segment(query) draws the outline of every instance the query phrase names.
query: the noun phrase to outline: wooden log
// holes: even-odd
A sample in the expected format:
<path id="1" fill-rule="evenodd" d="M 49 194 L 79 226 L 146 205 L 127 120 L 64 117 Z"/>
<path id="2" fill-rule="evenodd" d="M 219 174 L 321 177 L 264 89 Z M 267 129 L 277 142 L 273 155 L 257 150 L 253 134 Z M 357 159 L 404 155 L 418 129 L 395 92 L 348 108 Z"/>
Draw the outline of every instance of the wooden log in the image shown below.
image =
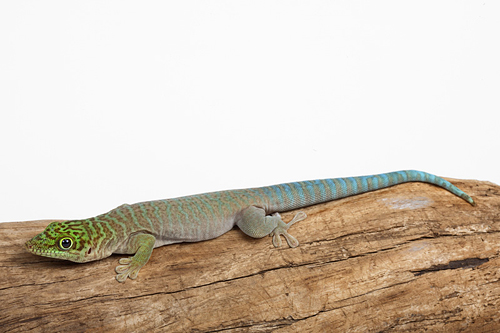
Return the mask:
<path id="1" fill-rule="evenodd" d="M 302 243 L 296 248 L 273 248 L 270 238 L 251 239 L 236 229 L 214 240 L 165 246 L 154 250 L 152 257 L 135 281 L 128 280 L 123 284 L 116 282 L 114 268 L 122 256 L 114 255 L 103 260 L 82 264 L 35 256 L 23 249 L 24 242 L 43 230 L 49 221 L 37 221 L 0 224 L 0 264 L 3 274 L 0 284 L 0 332 L 98 331 L 239 332 L 316 332 L 447 331 L 500 332 L 500 257 L 500 187 L 489 182 L 450 180 L 477 200 L 476 208 L 443 190 L 428 184 L 411 183 L 307 208 L 308 218 L 294 225 L 290 232 Z M 295 212 L 282 215 L 289 221 Z"/>

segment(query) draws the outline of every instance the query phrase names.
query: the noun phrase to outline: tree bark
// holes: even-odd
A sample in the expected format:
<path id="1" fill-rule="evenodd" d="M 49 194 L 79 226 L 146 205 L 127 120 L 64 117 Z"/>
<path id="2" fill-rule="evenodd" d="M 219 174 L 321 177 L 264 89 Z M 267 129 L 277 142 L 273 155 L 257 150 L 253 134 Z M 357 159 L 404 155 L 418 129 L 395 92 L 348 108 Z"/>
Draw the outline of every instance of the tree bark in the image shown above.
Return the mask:
<path id="1" fill-rule="evenodd" d="M 0 285 L 0 331 L 89 331 L 248 332 L 372 332 L 393 331 L 500 332 L 500 258 L 500 187 L 490 182 L 450 180 L 476 200 L 476 207 L 441 189 L 427 184 L 411 183 L 302 209 L 309 218 L 294 225 L 289 232 L 301 242 L 298 248 L 274 248 L 269 237 L 253 240 L 236 229 L 216 239 L 204 242 L 176 244 L 155 249 L 152 256 L 135 281 L 128 280 L 123 284 L 116 282 L 114 269 L 121 256 L 117 255 L 98 261 L 80 264 L 32 255 L 24 249 L 24 242 L 43 230 L 50 221 L 37 221 L 0 224 L 0 265 L 4 274 Z M 285 221 L 291 220 L 294 212 L 283 214 Z"/>

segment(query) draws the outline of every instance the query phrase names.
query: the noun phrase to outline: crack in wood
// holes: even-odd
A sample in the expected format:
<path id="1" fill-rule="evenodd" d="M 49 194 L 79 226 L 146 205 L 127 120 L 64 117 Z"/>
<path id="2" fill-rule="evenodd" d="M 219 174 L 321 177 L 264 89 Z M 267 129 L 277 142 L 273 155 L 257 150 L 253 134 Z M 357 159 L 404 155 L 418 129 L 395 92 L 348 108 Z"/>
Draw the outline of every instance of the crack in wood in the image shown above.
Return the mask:
<path id="1" fill-rule="evenodd" d="M 412 315 L 411 317 L 401 318 L 397 318 L 394 323 L 382 330 L 378 331 L 378 333 L 388 332 L 392 332 L 396 330 L 407 331 L 407 329 L 404 329 L 403 326 L 407 326 L 413 324 L 421 324 L 425 327 L 434 327 L 440 320 L 448 323 L 459 322 L 463 321 L 459 319 L 451 319 L 452 317 L 457 315 L 463 312 L 463 309 L 458 307 L 452 310 L 444 310 L 437 314 L 432 315 L 427 317 L 420 315 Z M 400 329 L 397 328 L 400 327 Z"/>
<path id="2" fill-rule="evenodd" d="M 428 273 L 444 270 L 449 270 L 471 268 L 477 267 L 489 261 L 488 257 L 483 259 L 480 258 L 467 258 L 467 259 L 452 261 L 446 264 L 438 265 L 434 265 L 429 268 L 421 270 L 415 271 L 411 271 L 415 276 L 419 276 Z"/>
<path id="3" fill-rule="evenodd" d="M 218 329 L 206 331 L 202 330 L 195 330 L 192 332 L 214 333 L 219 332 L 223 332 L 235 330 L 247 329 L 251 328 L 255 331 L 271 332 L 277 329 L 287 327 L 291 325 L 297 321 L 297 320 L 290 318 L 291 319 L 285 318 L 287 319 L 281 319 L 265 322 L 260 322 L 256 323 L 254 322 L 247 324 L 236 326 L 226 327 Z"/>

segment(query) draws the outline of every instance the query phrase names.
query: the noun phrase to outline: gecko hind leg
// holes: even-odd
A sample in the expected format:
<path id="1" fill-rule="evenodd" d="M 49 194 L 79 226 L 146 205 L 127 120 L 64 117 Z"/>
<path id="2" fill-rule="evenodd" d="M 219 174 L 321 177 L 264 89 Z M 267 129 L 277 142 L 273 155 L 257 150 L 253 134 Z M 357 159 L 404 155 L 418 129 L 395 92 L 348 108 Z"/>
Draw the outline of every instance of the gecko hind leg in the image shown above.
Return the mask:
<path id="1" fill-rule="evenodd" d="M 270 216 L 266 215 L 265 210 L 259 207 L 251 206 L 244 210 L 241 215 L 237 220 L 236 223 L 243 232 L 248 235 L 255 238 L 261 238 L 267 235 L 273 236 L 273 245 L 278 248 L 282 244 L 280 236 L 283 235 L 290 247 L 295 247 L 299 245 L 299 242 L 293 237 L 287 231 L 293 224 L 306 218 L 306 213 L 300 212 L 288 223 L 283 222 L 279 213 L 275 213 Z"/>
<path id="2" fill-rule="evenodd" d="M 296 238 L 289 234 L 287 231 L 294 223 L 304 220 L 307 216 L 304 212 L 300 211 L 294 217 L 291 221 L 287 223 L 283 222 L 279 213 L 272 214 L 279 218 L 281 222 L 270 234 L 273 238 L 272 242 L 275 247 L 280 247 L 282 244 L 281 237 L 279 236 L 283 235 L 289 246 L 293 248 L 298 246 L 299 244 Z"/>

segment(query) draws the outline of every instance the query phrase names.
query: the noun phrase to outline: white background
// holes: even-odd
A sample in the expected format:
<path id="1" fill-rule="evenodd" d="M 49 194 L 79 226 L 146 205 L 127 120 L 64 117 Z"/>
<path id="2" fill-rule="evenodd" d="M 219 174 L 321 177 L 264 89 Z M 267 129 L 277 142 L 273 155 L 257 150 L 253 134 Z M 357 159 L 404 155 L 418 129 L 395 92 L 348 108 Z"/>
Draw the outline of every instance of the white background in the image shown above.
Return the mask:
<path id="1" fill-rule="evenodd" d="M 289 181 L 370 174 L 404 169 L 417 169 L 448 177 L 487 180 L 499 183 L 500 60 L 500 2 L 496 1 L 200 1 L 63 1 L 1 1 L 0 9 L 0 221 L 84 218 L 103 213 L 121 204 L 226 189 L 269 185 Z"/>

